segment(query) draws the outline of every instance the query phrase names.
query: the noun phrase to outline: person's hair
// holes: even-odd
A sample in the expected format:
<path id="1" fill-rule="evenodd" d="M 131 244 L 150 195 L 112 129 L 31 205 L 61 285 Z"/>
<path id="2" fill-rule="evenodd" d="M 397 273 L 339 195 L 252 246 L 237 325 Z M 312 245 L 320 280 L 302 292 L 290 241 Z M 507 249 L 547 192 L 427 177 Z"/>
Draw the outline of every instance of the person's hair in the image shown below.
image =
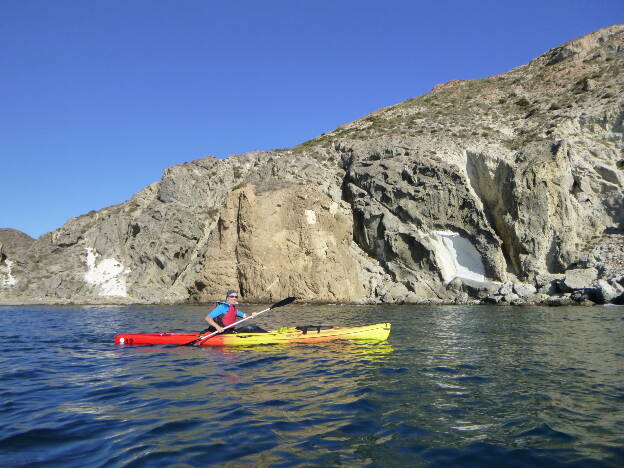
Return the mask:
<path id="1" fill-rule="evenodd" d="M 237 293 L 237 291 L 233 290 L 228 290 L 226 293 L 226 298 L 233 294 Z"/>

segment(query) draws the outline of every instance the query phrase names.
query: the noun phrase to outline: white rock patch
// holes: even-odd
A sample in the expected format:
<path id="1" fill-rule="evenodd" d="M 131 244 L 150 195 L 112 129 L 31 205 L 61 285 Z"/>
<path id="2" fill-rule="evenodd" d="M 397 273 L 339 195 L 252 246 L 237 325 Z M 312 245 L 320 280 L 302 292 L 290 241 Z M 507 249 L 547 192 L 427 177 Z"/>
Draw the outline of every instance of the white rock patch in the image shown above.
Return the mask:
<path id="1" fill-rule="evenodd" d="M 435 247 L 435 253 L 444 281 L 447 283 L 457 277 L 481 282 L 486 281 L 485 272 L 481 255 L 469 240 L 452 231 L 438 231 L 432 233 Z"/>
<path id="2" fill-rule="evenodd" d="M 305 212 L 306 220 L 309 225 L 313 225 L 316 224 L 316 215 L 315 211 L 311 210 L 305 210 Z"/>
<path id="3" fill-rule="evenodd" d="M 14 263 L 10 260 L 6 260 L 6 266 L 4 267 L 0 266 L 0 273 L 7 276 L 4 278 L 0 279 L 0 285 L 5 286 L 14 286 L 17 282 L 16 278 L 12 274 L 12 267 Z"/>
<path id="4" fill-rule="evenodd" d="M 99 255 L 91 248 L 86 248 L 86 259 L 87 271 L 84 276 L 85 282 L 91 285 L 99 286 L 99 296 L 108 296 L 127 297 L 126 282 L 126 278 L 131 270 L 125 268 L 122 263 L 113 258 L 103 258 L 96 266 L 96 259 Z"/>

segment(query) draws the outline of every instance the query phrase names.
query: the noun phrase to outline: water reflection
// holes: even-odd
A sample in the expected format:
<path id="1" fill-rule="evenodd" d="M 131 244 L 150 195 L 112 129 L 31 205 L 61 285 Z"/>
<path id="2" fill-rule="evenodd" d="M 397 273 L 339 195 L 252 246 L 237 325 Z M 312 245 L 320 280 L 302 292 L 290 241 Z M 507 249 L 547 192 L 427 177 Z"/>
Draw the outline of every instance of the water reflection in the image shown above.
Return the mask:
<path id="1" fill-rule="evenodd" d="M 150 354 L 155 353 L 190 353 L 203 352 L 209 355 L 237 355 L 243 353 L 252 352 L 258 354 L 274 353 L 283 351 L 294 352 L 298 350 L 306 349 L 310 346 L 318 347 L 325 350 L 332 350 L 337 353 L 358 355 L 361 359 L 377 360 L 393 351 L 392 346 L 386 341 L 381 342 L 377 340 L 335 340 L 330 342 L 318 342 L 311 344 L 284 343 L 264 345 L 228 346 L 200 347 L 190 347 L 174 345 L 161 345 L 132 347 L 120 345 L 115 346 L 121 351 Z M 110 352 L 111 356 L 115 352 Z"/>
<path id="2" fill-rule="evenodd" d="M 118 331 L 199 330 L 206 310 L 200 307 L 78 308 L 38 308 L 0 316 L 1 400 L 0 459 L 10 450 L 20 456 L 33 453 L 42 464 L 62 464 L 69 453 L 78 453 L 86 465 L 176 465 L 253 464 L 378 466 L 461 465 L 458 460 L 484 457 L 499 465 L 514 459 L 521 465 L 606 462 L 615 466 L 624 461 L 617 448 L 622 446 L 624 369 L 622 312 L 613 308 L 555 308 L 362 306 L 288 306 L 257 321 L 264 328 L 309 324 L 353 326 L 388 321 L 394 326 L 388 342 L 339 342 L 234 348 L 144 347 L 114 347 L 113 336 Z M 33 342 L 31 323 L 42 324 L 41 341 Z"/>

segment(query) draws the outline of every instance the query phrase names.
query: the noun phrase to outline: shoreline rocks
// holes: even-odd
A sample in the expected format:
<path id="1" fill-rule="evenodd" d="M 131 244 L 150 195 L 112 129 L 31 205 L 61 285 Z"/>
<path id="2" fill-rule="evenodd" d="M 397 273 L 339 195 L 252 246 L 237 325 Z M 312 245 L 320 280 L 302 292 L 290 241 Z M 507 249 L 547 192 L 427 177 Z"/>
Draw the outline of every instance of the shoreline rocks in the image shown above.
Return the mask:
<path id="1" fill-rule="evenodd" d="M 528 305 L 547 305 L 551 306 L 572 305 L 594 305 L 611 304 L 620 305 L 624 304 L 624 276 L 613 278 L 599 278 L 599 272 L 594 268 L 567 269 L 563 275 L 541 275 L 535 279 L 535 285 L 528 283 L 514 283 L 510 282 L 504 283 L 493 293 L 483 298 L 481 302 L 485 304 Z"/>

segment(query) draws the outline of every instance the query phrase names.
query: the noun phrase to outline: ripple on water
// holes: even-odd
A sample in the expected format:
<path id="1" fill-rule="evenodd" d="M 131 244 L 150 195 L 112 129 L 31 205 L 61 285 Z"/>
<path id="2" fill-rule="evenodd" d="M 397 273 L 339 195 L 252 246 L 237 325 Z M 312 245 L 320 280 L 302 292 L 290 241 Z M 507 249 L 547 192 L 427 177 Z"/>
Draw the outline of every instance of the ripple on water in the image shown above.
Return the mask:
<path id="1" fill-rule="evenodd" d="M 481 384 L 486 383 L 491 381 L 491 379 L 487 377 L 479 376 L 459 376 L 452 379 L 456 381 L 462 383 Z"/>
<path id="2" fill-rule="evenodd" d="M 453 368 L 441 366 L 438 366 L 431 369 L 437 372 L 453 374 L 455 374 L 459 372 L 458 370 Z"/>
<path id="3" fill-rule="evenodd" d="M 172 421 L 159 424 L 142 434 L 141 437 L 146 439 L 159 436 L 163 434 L 175 434 L 177 433 L 193 431 L 204 423 L 202 419 L 195 418 L 178 421 Z"/>
<path id="4" fill-rule="evenodd" d="M 542 467 L 547 468 L 564 465 L 559 461 L 569 455 L 567 451 L 535 449 L 509 449 L 485 442 L 474 442 L 461 449 L 428 449 L 421 454 L 423 460 L 429 467 L 465 467 L 500 466 L 521 468 L 526 467 Z M 606 465 L 587 459 L 578 459 L 571 463 L 566 463 L 565 467 L 597 467 Z"/>
<path id="5" fill-rule="evenodd" d="M 26 449 L 30 451 L 34 451 L 42 449 L 46 449 L 70 442 L 86 440 L 90 440 L 101 437 L 109 431 L 110 427 L 109 422 L 95 420 L 83 416 L 79 417 L 63 418 L 67 422 L 47 427 L 41 427 L 28 429 L 14 433 L 0 439 L 0 450 L 11 451 Z"/>
<path id="6" fill-rule="evenodd" d="M 383 318 L 394 322 L 390 343 L 380 346 L 349 343 L 264 347 L 249 349 L 166 347 L 113 347 L 112 331 L 139 329 L 197 329 L 198 308 L 45 308 L 0 313 L 0 331 L 12 329 L 0 342 L 0 416 L 0 461 L 3 465 L 80 466 L 290 466 L 624 466 L 622 424 L 624 420 L 623 331 L 612 323 L 606 328 L 599 310 L 592 317 L 579 309 L 528 309 L 520 314 L 485 308 L 389 306 L 383 309 Z M 299 307 L 315 322 L 340 321 L 353 325 L 379 321 L 380 307 Z M 30 335 L 15 332 L 14 322 L 57 324 L 42 343 L 33 344 Z M 290 316 L 277 311 L 268 325 L 289 324 Z"/>
<path id="7" fill-rule="evenodd" d="M 542 439 L 550 439 L 565 442 L 570 442 L 575 441 L 576 437 L 561 431 L 554 430 L 547 424 L 545 423 L 538 426 L 522 432 L 512 437 L 517 438 L 521 438 L 536 437 Z"/>
<path id="8" fill-rule="evenodd" d="M 117 385 L 113 386 L 109 384 L 103 384 L 85 393 L 85 397 L 91 401 L 96 402 L 101 402 L 111 400 L 115 400 L 132 394 L 137 390 L 130 386 L 121 386 Z"/>

